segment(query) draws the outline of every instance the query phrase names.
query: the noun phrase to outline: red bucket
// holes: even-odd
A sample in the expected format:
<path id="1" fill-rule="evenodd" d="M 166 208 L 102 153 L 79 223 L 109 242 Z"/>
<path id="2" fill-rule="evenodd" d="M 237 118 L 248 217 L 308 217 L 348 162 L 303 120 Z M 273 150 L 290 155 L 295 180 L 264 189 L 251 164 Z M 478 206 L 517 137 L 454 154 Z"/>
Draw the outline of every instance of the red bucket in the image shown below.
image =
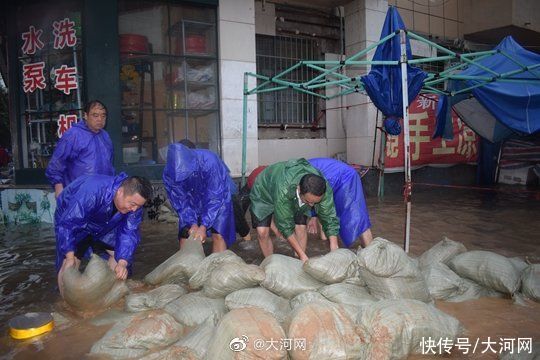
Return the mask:
<path id="1" fill-rule="evenodd" d="M 187 53 L 205 53 L 207 52 L 206 47 L 206 38 L 204 35 L 194 34 L 188 34 L 185 39 L 186 43 L 185 47 Z"/>
<path id="2" fill-rule="evenodd" d="M 132 53 L 149 53 L 149 45 L 147 37 L 142 35 L 134 34 L 119 34 L 119 44 L 121 56 L 124 58 L 127 57 L 129 58 L 138 56 Z"/>

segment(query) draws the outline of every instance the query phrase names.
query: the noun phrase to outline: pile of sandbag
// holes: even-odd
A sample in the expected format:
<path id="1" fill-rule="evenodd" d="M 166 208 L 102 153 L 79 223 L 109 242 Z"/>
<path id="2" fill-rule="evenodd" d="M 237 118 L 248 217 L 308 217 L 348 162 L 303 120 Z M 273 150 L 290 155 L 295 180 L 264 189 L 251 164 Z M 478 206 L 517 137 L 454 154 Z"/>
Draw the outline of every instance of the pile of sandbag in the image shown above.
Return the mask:
<path id="1" fill-rule="evenodd" d="M 102 259 L 96 254 L 92 254 L 91 258 L 85 269 L 84 274 L 74 267 L 67 268 L 64 272 L 63 279 L 63 296 L 66 302 L 76 310 L 86 311 L 97 310 L 109 307 L 128 294 L 129 290 L 124 281 L 117 280 L 115 274 L 110 268 L 107 262 Z"/>
<path id="2" fill-rule="evenodd" d="M 419 263 L 431 296 L 435 299 L 455 302 L 476 299 L 483 297 L 496 297 L 511 296 L 519 303 L 522 295 L 533 300 L 539 301 L 540 289 L 540 265 L 530 265 L 518 257 L 510 258 L 488 251 L 481 251 L 477 250 L 469 251 L 460 243 L 445 238 L 419 257 Z"/>
<path id="3" fill-rule="evenodd" d="M 126 311 L 137 311 L 136 315 L 124 315 L 103 338 L 94 345 L 91 354 L 104 354 L 115 357 L 137 356 L 147 360 L 183 358 L 190 359 L 235 359 L 254 358 L 277 359 L 344 359 L 399 358 L 417 350 L 414 344 L 419 336 L 440 336 L 453 338 L 460 328 L 456 320 L 421 302 L 410 300 L 395 300 L 380 308 L 380 298 L 414 296 L 429 302 L 429 297 L 416 262 L 408 257 L 401 249 L 383 239 L 378 239 L 357 255 L 348 249 L 340 249 L 302 263 L 299 259 L 277 254 L 267 257 L 260 266 L 249 265 L 231 251 L 215 254 L 201 259 L 202 247 L 199 242 L 192 242 L 147 275 L 145 281 L 154 285 L 165 284 L 145 293 L 131 294 L 126 300 Z M 392 317 L 402 320 L 393 319 L 398 329 L 385 338 L 371 329 L 382 329 L 389 324 L 377 322 Z M 397 357 L 390 352 L 399 344 L 404 344 Z M 133 323 L 147 328 L 132 332 Z M 403 301 L 408 305 L 406 310 L 397 307 Z M 133 345 L 140 340 L 141 345 Z"/>

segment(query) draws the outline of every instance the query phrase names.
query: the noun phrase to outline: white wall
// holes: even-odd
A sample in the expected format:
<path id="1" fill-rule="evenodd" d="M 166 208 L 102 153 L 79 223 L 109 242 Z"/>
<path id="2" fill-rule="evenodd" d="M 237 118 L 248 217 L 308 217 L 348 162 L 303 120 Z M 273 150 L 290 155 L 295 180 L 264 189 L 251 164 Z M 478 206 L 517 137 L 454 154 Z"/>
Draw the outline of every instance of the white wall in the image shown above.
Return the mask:
<path id="1" fill-rule="evenodd" d="M 266 140 L 259 140 L 259 165 L 269 165 L 276 162 L 288 160 L 292 158 L 300 158 L 302 157 L 307 159 L 317 157 L 328 157 L 327 149 L 328 147 L 328 139 L 268 139 Z"/>
<path id="2" fill-rule="evenodd" d="M 373 142 L 376 124 L 377 110 L 370 100 L 368 96 L 360 94 L 346 95 L 346 105 L 350 107 L 346 112 L 345 128 L 346 126 L 347 162 L 365 165 L 371 165 L 373 153 Z M 355 0 L 345 4 L 345 26 L 346 54 L 348 58 L 379 40 L 382 27 L 388 6 L 388 2 L 384 0 Z M 352 69 L 348 67 L 347 76 L 357 76 L 366 74 L 370 69 L 362 68 Z M 365 59 L 371 59 L 374 53 L 372 50 Z M 376 150 L 376 160 L 379 152 Z M 377 143 L 376 149 L 380 148 Z"/>
<path id="3" fill-rule="evenodd" d="M 219 7 L 218 33 L 219 38 L 220 94 L 221 117 L 222 153 L 223 159 L 231 171 L 232 177 L 241 175 L 242 155 L 242 128 L 243 106 L 243 85 L 245 72 L 256 72 L 255 43 L 255 11 L 254 0 L 220 0 Z M 248 102 L 247 160 L 247 169 L 248 173 L 258 165 L 257 114 L 257 109 L 255 97 L 251 96 Z M 253 88 L 256 81 L 252 78 L 249 84 L 249 88 Z"/>

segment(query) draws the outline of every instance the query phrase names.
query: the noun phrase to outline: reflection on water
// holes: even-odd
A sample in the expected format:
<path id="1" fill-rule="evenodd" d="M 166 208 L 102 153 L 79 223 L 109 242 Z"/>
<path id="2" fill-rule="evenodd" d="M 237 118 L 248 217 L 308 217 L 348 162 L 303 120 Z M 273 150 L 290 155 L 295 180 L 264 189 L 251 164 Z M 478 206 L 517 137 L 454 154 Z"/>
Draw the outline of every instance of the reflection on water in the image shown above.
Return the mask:
<path id="1" fill-rule="evenodd" d="M 507 256 L 521 256 L 537 262 L 540 258 L 539 240 L 540 236 L 540 200 L 527 193 L 489 193 L 450 189 L 438 190 L 431 189 L 413 194 L 411 238 L 411 255 L 419 255 L 446 236 L 454 240 L 463 242 L 469 249 L 480 249 L 491 250 Z M 54 229 L 49 225 L 25 225 L 0 229 L 0 324 L 5 335 L 8 319 L 15 315 L 29 311 L 55 311 L 59 306 L 54 267 Z M 142 227 L 142 242 L 136 253 L 133 278 L 140 279 L 178 249 L 176 225 L 146 222 Z M 381 236 L 401 244 L 403 235 L 405 208 L 401 197 L 387 197 L 383 202 L 369 197 L 368 202 L 374 236 Z M 260 263 L 262 256 L 253 232 L 254 241 L 237 242 L 232 249 L 250 263 Z M 314 256 L 328 251 L 328 243 L 311 236 L 307 256 Z M 286 242 L 275 240 L 275 249 L 277 253 L 293 254 Z M 6 346 L 13 348 L 13 342 L 3 339 L 0 343 L 0 355 L 5 354 Z M 205 244 L 205 251 L 210 251 L 210 244 Z"/>

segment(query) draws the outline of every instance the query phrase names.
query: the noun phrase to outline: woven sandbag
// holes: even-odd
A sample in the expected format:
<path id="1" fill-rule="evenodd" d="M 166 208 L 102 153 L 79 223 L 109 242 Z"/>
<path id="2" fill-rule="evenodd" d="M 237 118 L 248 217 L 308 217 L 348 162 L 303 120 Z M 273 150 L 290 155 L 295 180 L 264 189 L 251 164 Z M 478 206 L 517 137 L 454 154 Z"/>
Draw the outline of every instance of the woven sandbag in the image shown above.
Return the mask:
<path id="1" fill-rule="evenodd" d="M 226 251 L 214 253 L 211 254 L 202 260 L 197 270 L 189 280 L 189 285 L 191 289 L 196 290 L 201 289 L 204 285 L 208 277 L 215 268 L 221 264 L 226 262 L 241 263 L 245 263 L 242 258 L 238 256 L 230 250 L 226 250 Z"/>
<path id="2" fill-rule="evenodd" d="M 158 310 L 133 314 L 132 317 L 122 320 L 114 325 L 101 339 L 92 346 L 90 353 L 94 355 L 106 355 L 113 358 L 122 359 L 132 358 L 142 356 L 157 348 L 170 345 L 175 342 L 182 336 L 183 330 L 183 326 L 176 322 L 173 317 L 168 314 Z"/>
<path id="3" fill-rule="evenodd" d="M 357 260 L 360 271 L 365 270 L 378 277 L 415 277 L 419 275 L 418 265 L 406 254 L 402 248 L 389 241 L 379 237 L 375 239 L 365 248 L 358 251 Z"/>
<path id="4" fill-rule="evenodd" d="M 145 293 L 132 294 L 126 297 L 125 310 L 129 312 L 136 312 L 162 308 L 167 304 L 172 301 L 187 293 L 187 291 L 181 286 L 173 284 L 167 284 L 169 285 L 164 285 Z"/>
<path id="5" fill-rule="evenodd" d="M 536 301 L 540 301 L 540 264 L 529 265 L 523 272 L 521 276 L 522 276 L 522 281 L 521 292 L 527 297 Z"/>
<path id="6" fill-rule="evenodd" d="M 256 286 L 258 286 L 265 278 L 265 273 L 263 269 L 256 265 L 250 265 L 243 263 L 233 263 L 227 262 L 219 265 L 213 270 L 204 285 L 203 292 L 206 296 L 213 298 L 223 298 L 235 291 Z"/>
<path id="7" fill-rule="evenodd" d="M 359 270 L 357 268 L 357 274 L 356 272 L 355 276 L 345 279 L 343 282 L 344 283 L 355 285 L 362 287 L 365 287 L 366 285 L 365 281 L 361 276 L 361 274 Z"/>
<path id="8" fill-rule="evenodd" d="M 256 307 L 271 313 L 281 324 L 292 309 L 291 308 L 287 299 L 280 297 L 262 287 L 255 287 L 257 288 L 242 289 L 229 294 L 225 299 L 225 305 L 230 310 L 246 307 Z"/>
<path id="9" fill-rule="evenodd" d="M 509 259 L 503 256 L 492 252 L 475 250 L 466 252 L 458 255 L 451 259 L 448 266 L 459 275 L 474 281 L 486 287 L 508 294 L 513 294 L 519 289 L 520 283 L 520 274 Z"/>
<path id="10" fill-rule="evenodd" d="M 207 349 L 215 330 L 215 325 L 211 322 L 207 322 L 200 325 L 178 341 L 167 348 L 160 351 L 154 352 L 138 359 L 139 360 L 204 360 L 206 355 Z"/>
<path id="11" fill-rule="evenodd" d="M 199 293 L 190 293 L 179 298 L 171 302 L 165 306 L 164 310 L 175 318 L 180 324 L 190 327 L 197 326 L 207 321 L 211 321 L 215 324 L 221 319 L 226 312 L 226 309 L 224 299 L 215 299 L 209 298 Z"/>
<path id="12" fill-rule="evenodd" d="M 311 303 L 315 301 L 323 301 L 327 300 L 322 294 L 317 291 L 309 291 L 302 293 L 289 300 L 289 303 L 292 310 L 296 310 L 297 308 L 306 304 Z"/>
<path id="13" fill-rule="evenodd" d="M 291 320 L 288 329 L 288 338 L 297 339 L 305 339 L 305 349 L 295 347 L 288 353 L 293 360 L 299 360 L 308 359 L 315 360 L 338 359 L 362 359 L 365 345 L 364 341 L 357 333 L 357 326 L 350 318 L 348 314 L 341 305 L 333 303 L 329 301 L 316 301 L 297 308 L 291 316 Z"/>
<path id="14" fill-rule="evenodd" d="M 431 248 L 423 253 L 419 258 L 419 267 L 426 267 L 434 263 L 440 263 L 447 264 L 450 259 L 459 254 L 467 251 L 466 247 L 462 243 L 454 241 L 444 236 L 442 240 Z"/>
<path id="15" fill-rule="evenodd" d="M 244 359 L 287 359 L 287 350 L 280 346 L 279 340 L 286 338 L 285 333 L 279 324 L 277 320 L 268 313 L 258 308 L 248 308 L 234 309 L 225 315 L 217 327 L 214 337 L 210 343 L 206 357 L 213 360 Z M 240 350 L 234 352 L 232 349 Z"/>
<path id="16" fill-rule="evenodd" d="M 200 241 L 188 238 L 181 249 L 158 266 L 144 278 L 144 281 L 152 285 L 156 285 L 164 283 L 187 284 L 198 268 L 205 257 L 202 245 Z"/>
<path id="17" fill-rule="evenodd" d="M 115 274 L 110 268 L 108 263 L 95 254 L 93 254 L 83 273 L 74 267 L 67 268 L 64 272 L 63 279 L 63 293 L 65 301 L 71 306 L 78 310 L 97 310 L 106 308 L 112 305 L 130 292 L 124 281 L 117 280 Z"/>
<path id="18" fill-rule="evenodd" d="M 529 265 L 526 261 L 519 257 L 511 257 L 513 258 L 508 258 L 512 263 L 514 266 L 520 273 L 528 267 Z"/>
<path id="19" fill-rule="evenodd" d="M 462 331 L 459 321 L 432 306 L 416 300 L 382 300 L 368 307 L 363 311 L 358 320 L 361 329 L 360 334 L 367 342 L 365 358 L 381 360 L 392 359 L 405 359 L 410 354 L 418 354 L 422 352 L 421 341 L 425 339 L 448 339 L 453 342 Z"/>
<path id="20" fill-rule="evenodd" d="M 347 304 L 357 306 L 361 306 L 368 305 L 373 302 L 378 300 L 371 295 L 365 287 L 361 287 L 351 284 L 342 283 L 336 284 L 328 285 L 318 290 L 324 297 L 333 302 L 341 304 Z"/>
<path id="21" fill-rule="evenodd" d="M 303 270 L 317 280 L 327 284 L 339 283 L 346 279 L 356 275 L 356 255 L 351 250 L 341 248 L 330 252 L 325 255 L 308 259 L 303 265 Z"/>
<path id="22" fill-rule="evenodd" d="M 442 262 L 434 262 L 427 266 L 422 270 L 427 287 L 432 298 L 441 300 L 445 300 L 462 294 L 466 291 L 468 287 L 463 279 Z"/>
<path id="23" fill-rule="evenodd" d="M 308 291 L 317 289 L 325 285 L 312 277 L 302 270 L 302 262 L 298 259 L 278 254 L 273 254 L 265 259 L 260 265 L 264 270 L 266 275 L 265 279 L 261 284 L 261 286 L 278 295 L 285 298 L 290 299 L 299 294 Z"/>
<path id="24" fill-rule="evenodd" d="M 362 276 L 371 295 L 378 299 L 413 299 L 425 302 L 430 302 L 432 301 L 425 281 L 419 272 L 419 276 L 413 277 L 380 277 L 373 275 L 368 271 L 364 271 Z"/>
<path id="25" fill-rule="evenodd" d="M 206 354 L 210 343 L 214 335 L 216 327 L 212 321 L 207 321 L 196 328 L 192 331 L 186 336 L 182 338 L 176 343 L 173 345 L 184 349 L 192 354 L 194 359 L 205 359 Z"/>

